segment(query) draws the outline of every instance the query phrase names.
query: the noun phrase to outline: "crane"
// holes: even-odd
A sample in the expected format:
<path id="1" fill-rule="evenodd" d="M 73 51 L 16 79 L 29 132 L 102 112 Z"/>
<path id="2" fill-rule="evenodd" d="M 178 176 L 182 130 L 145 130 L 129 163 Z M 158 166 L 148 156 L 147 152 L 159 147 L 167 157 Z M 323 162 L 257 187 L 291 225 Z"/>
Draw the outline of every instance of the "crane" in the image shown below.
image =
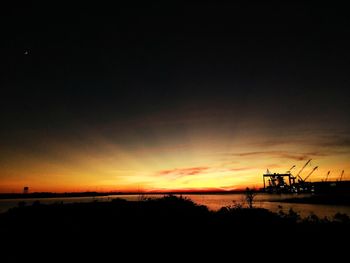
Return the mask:
<path id="1" fill-rule="evenodd" d="M 310 173 L 305 177 L 304 181 L 306 181 L 312 174 L 317 168 L 318 170 L 318 166 L 314 167 Z"/>
<path id="2" fill-rule="evenodd" d="M 340 176 L 340 180 L 338 181 L 341 181 L 343 177 L 344 173 L 344 171 L 343 169 Z"/>
<path id="3" fill-rule="evenodd" d="M 294 164 L 286 173 L 290 174 L 292 169 L 296 167 Z"/>
<path id="4" fill-rule="evenodd" d="M 300 180 L 303 181 L 304 181 L 302 177 L 300 175 L 301 173 L 305 168 L 311 161 L 311 158 L 310 161 L 309 159 L 298 173 L 296 176 L 297 178 L 298 176 Z"/>
<path id="5" fill-rule="evenodd" d="M 328 173 L 327 173 L 325 181 L 327 181 L 330 173 L 332 171 L 328 171 Z"/>

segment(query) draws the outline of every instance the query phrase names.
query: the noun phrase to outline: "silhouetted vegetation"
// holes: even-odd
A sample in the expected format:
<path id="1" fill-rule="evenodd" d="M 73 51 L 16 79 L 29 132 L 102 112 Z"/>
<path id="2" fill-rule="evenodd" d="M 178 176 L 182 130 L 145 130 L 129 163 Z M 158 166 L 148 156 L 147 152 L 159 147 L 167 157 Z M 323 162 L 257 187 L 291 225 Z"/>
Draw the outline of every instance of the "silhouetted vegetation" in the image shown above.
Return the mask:
<path id="1" fill-rule="evenodd" d="M 147 253 L 159 253 L 159 251 L 168 251 L 168 253 L 207 253 L 207 251 L 220 251 L 225 248 L 229 249 L 232 245 L 236 250 L 249 243 L 250 249 L 258 250 L 264 244 L 273 242 L 275 250 L 281 249 L 285 246 L 294 245 L 293 237 L 300 237 L 299 244 L 317 245 L 328 239 L 333 241 L 331 245 L 343 245 L 338 239 L 349 234 L 350 224 L 349 217 L 343 214 L 337 214 L 331 219 L 320 219 L 313 215 L 303 219 L 292 209 L 287 213 L 274 213 L 268 210 L 260 208 L 254 208 L 248 203 L 248 209 L 239 204 L 221 208 L 218 212 L 209 211 L 206 206 L 194 204 L 190 199 L 168 195 L 162 198 L 154 199 L 139 198 L 143 201 L 128 201 L 118 198 L 108 202 L 99 202 L 64 204 L 60 203 L 47 205 L 36 202 L 32 206 L 22 205 L 11 209 L 7 212 L 0 215 L 0 233 L 2 240 L 6 240 L 6 246 L 18 250 L 30 248 L 30 253 L 34 253 L 39 247 L 43 254 L 44 247 L 53 253 L 59 248 L 59 255 L 66 255 L 71 247 L 75 248 L 82 247 L 84 252 L 88 254 L 97 251 L 103 255 L 109 252 L 113 255 L 123 253 L 128 249 L 133 249 L 135 254 L 127 254 L 131 257 L 141 256 L 141 249 Z M 27 253 L 10 253 L 11 249 L 3 250 L 16 258 L 25 259 Z M 196 250 L 192 247 L 199 245 L 202 250 Z M 112 247 L 106 252 L 107 243 Z M 77 251 L 73 250 L 74 254 L 81 256 Z"/>
<path id="2" fill-rule="evenodd" d="M 278 213 L 279 216 L 284 219 L 289 221 L 290 222 L 295 223 L 300 222 L 301 218 L 301 216 L 291 208 L 291 209 L 288 210 L 288 213 L 284 213 L 281 209 Z"/>
<path id="3" fill-rule="evenodd" d="M 249 208 L 252 209 L 253 207 L 254 199 L 256 195 L 255 191 L 247 187 L 245 193 L 245 197 Z"/>

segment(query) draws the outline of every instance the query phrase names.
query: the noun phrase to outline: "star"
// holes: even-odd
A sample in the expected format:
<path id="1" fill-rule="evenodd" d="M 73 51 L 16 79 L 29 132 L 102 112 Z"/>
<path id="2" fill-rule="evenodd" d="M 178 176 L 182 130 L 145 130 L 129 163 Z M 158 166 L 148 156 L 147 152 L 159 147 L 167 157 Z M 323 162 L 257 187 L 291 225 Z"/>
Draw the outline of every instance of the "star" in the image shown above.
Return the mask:
<path id="1" fill-rule="evenodd" d="M 24 55 L 28 55 L 29 53 L 28 49 L 27 51 L 26 49 L 24 52 Z"/>

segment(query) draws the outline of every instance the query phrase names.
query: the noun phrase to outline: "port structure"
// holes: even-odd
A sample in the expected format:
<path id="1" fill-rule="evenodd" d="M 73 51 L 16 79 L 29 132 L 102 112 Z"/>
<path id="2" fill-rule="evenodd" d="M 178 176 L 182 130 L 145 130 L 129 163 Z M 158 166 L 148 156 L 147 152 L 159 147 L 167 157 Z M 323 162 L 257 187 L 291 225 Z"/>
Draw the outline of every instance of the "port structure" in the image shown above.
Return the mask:
<path id="1" fill-rule="evenodd" d="M 271 173 L 268 169 L 267 172 L 263 175 L 264 191 L 270 192 L 273 193 L 279 193 L 290 192 L 291 190 L 292 181 L 293 176 L 292 174 L 287 172 L 287 173 L 282 174 L 278 173 Z M 288 182 L 285 182 L 287 178 Z"/>
<path id="2" fill-rule="evenodd" d="M 310 158 L 304 165 L 295 176 L 290 172 L 297 166 L 293 165 L 286 173 L 271 173 L 268 168 L 266 172 L 263 176 L 264 191 L 271 193 L 303 193 L 313 192 L 314 188 L 312 183 L 307 181 L 310 177 L 318 168 L 318 166 L 316 166 L 309 172 L 304 179 L 301 175 L 304 169 L 312 162 Z"/>
<path id="3" fill-rule="evenodd" d="M 341 171 L 340 176 L 337 176 L 337 179 L 329 180 L 330 175 L 331 171 L 327 173 L 324 180 L 312 182 L 308 180 L 313 173 L 318 169 L 318 166 L 313 167 L 306 176 L 302 176 L 302 173 L 306 167 L 310 164 L 311 166 L 311 158 L 304 165 L 294 176 L 291 171 L 297 166 L 294 165 L 287 171 L 284 173 L 271 173 L 268 168 L 266 172 L 263 175 L 263 191 L 269 193 L 301 193 L 330 194 L 334 195 L 338 194 L 343 195 L 350 195 L 350 180 L 344 180 L 345 174 L 344 170 Z"/>

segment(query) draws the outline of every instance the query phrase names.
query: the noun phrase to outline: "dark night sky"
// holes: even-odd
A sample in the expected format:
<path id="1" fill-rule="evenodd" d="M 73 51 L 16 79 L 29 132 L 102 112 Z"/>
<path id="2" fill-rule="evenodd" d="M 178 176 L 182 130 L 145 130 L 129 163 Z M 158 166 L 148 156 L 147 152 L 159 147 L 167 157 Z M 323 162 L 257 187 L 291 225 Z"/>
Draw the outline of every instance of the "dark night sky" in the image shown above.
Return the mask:
<path id="1" fill-rule="evenodd" d="M 276 4 L 174 4 L 139 4 L 135 2 L 128 5 L 98 6 L 85 4 L 80 6 L 47 6 L 25 4 L 19 7 L 9 6 L 1 9 L 1 51 L 0 152 L 4 182 L 11 181 L 11 187 L 22 182 L 20 173 L 12 169 L 14 163 L 28 154 L 43 162 L 43 154 L 65 166 L 65 161 L 58 157 L 50 145 L 54 142 L 76 145 L 78 140 L 89 141 L 92 135 L 97 133 L 110 143 L 132 148 L 141 142 L 147 146 L 159 145 L 167 138 L 176 145 L 184 139 L 181 130 L 186 129 L 193 138 L 199 129 L 199 141 L 208 139 L 202 133 L 209 132 L 210 138 L 223 137 L 243 128 L 254 130 L 248 137 L 276 138 L 280 135 L 296 140 L 305 133 L 309 135 L 314 133 L 321 138 L 335 137 L 348 151 L 350 126 L 349 88 L 350 28 L 348 14 L 343 6 L 280 3 Z M 137 140 L 129 133 L 137 129 Z M 36 173 L 40 179 L 40 167 Z"/>

